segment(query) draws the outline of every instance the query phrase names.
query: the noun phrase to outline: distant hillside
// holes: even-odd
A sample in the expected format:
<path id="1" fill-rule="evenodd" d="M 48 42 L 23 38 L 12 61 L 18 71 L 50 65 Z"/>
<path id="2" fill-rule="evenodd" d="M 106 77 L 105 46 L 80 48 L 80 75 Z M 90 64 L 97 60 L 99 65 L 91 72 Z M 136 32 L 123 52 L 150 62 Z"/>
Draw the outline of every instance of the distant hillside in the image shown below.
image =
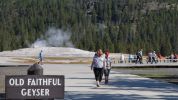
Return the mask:
<path id="1" fill-rule="evenodd" d="M 28 47 L 38 39 L 45 36 L 44 35 L 48 28 L 53 27 L 60 29 L 64 31 L 69 31 L 72 33 L 71 40 L 76 48 L 78 48 L 93 51 L 101 47 L 103 50 L 108 49 L 112 52 L 116 52 L 135 53 L 138 49 L 143 48 L 145 54 L 151 50 L 155 50 L 163 55 L 168 55 L 172 52 L 178 52 L 178 10 L 178 0 L 1 0 L 0 3 L 0 51 L 8 50 L 12 50 L 20 48 L 24 48 Z"/>

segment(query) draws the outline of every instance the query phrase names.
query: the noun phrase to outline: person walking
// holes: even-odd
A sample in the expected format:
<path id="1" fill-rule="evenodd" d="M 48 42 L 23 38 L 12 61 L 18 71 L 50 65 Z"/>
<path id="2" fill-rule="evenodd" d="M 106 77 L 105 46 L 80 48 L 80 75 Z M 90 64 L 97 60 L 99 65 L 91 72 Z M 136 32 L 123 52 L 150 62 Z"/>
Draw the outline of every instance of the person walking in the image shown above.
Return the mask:
<path id="1" fill-rule="evenodd" d="M 178 58 L 176 53 L 174 51 L 173 55 L 174 53 L 174 58 L 173 62 L 177 62 L 177 60 Z"/>
<path id="2" fill-rule="evenodd" d="M 150 63 L 148 62 L 152 63 L 152 54 L 151 50 L 148 54 L 148 57 L 147 64 Z"/>
<path id="3" fill-rule="evenodd" d="M 174 60 L 174 53 L 172 53 L 170 57 L 170 62 L 173 62 Z"/>
<path id="4" fill-rule="evenodd" d="M 124 63 L 125 62 L 125 58 L 124 54 L 121 54 L 120 61 L 120 63 Z"/>
<path id="5" fill-rule="evenodd" d="M 156 52 L 154 50 L 152 53 L 152 60 L 151 64 L 153 64 L 153 61 L 156 65 L 157 61 L 157 59 L 156 61 L 157 57 Z"/>
<path id="6" fill-rule="evenodd" d="M 136 54 L 136 63 L 135 61 L 136 64 L 139 63 L 141 64 L 140 57 L 141 57 L 140 52 L 141 51 L 137 51 Z"/>
<path id="7" fill-rule="evenodd" d="M 37 63 L 42 65 L 43 63 L 44 55 L 43 54 L 43 50 L 41 50 L 38 57 L 39 61 L 39 62 Z"/>
<path id="8" fill-rule="evenodd" d="M 109 50 L 106 50 L 105 55 L 105 63 L 104 72 L 105 80 L 105 84 L 108 84 L 110 71 L 111 69 L 111 62 L 112 64 L 111 59 L 109 55 Z"/>
<path id="9" fill-rule="evenodd" d="M 102 80 L 103 73 L 103 69 L 105 65 L 105 56 L 104 58 L 103 53 L 101 49 L 99 49 L 95 55 L 94 55 L 91 67 L 91 70 L 93 70 L 95 76 L 96 84 L 97 87 L 100 87 L 100 83 Z"/>
<path id="10" fill-rule="evenodd" d="M 137 58 L 136 59 L 136 65 L 138 63 L 143 64 L 142 59 L 143 54 L 143 50 L 141 48 L 140 52 L 139 49 L 136 53 Z"/>
<path id="11" fill-rule="evenodd" d="M 141 56 L 139 58 L 140 64 L 143 64 L 143 50 L 142 48 L 139 52 L 139 56 Z"/>

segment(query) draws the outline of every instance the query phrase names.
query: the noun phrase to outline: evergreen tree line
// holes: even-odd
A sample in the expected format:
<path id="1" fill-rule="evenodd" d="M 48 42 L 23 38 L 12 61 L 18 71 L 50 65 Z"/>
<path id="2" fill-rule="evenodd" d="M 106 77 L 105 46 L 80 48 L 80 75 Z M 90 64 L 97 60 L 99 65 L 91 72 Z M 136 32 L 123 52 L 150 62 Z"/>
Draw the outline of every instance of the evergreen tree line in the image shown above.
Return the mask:
<path id="1" fill-rule="evenodd" d="M 76 47 L 82 49 L 93 51 L 99 48 L 108 49 L 112 52 L 135 53 L 137 50 L 142 48 L 145 52 L 152 50 L 159 52 L 163 55 L 168 55 L 172 52 L 178 52 L 178 27 L 178 9 L 177 0 L 1 0 L 0 3 L 0 51 L 29 47 L 35 40 L 44 35 L 49 27 L 54 27 L 59 28 L 63 30 L 70 30 L 72 33 L 71 40 Z"/>

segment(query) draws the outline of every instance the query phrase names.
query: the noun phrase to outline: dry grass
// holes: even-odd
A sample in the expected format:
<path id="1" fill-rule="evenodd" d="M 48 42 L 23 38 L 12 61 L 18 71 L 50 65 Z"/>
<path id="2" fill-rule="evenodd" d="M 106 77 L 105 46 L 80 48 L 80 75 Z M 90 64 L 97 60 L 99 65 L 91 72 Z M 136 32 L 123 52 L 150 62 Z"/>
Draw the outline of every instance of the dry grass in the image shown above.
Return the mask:
<path id="1" fill-rule="evenodd" d="M 44 61 L 44 64 L 90 64 L 92 62 L 92 58 L 88 57 L 46 57 Z M 35 63 L 39 61 L 38 59 L 34 57 L 25 58 L 19 57 L 20 58 L 15 57 L 17 58 L 12 58 L 15 60 L 11 62 L 26 63 Z"/>

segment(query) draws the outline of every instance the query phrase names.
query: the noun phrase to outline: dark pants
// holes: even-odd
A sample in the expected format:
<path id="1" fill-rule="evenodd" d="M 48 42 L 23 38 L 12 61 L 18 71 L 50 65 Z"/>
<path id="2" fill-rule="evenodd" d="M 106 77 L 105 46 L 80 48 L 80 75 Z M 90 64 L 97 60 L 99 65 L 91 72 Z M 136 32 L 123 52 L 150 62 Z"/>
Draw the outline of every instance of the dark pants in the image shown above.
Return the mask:
<path id="1" fill-rule="evenodd" d="M 136 64 L 138 63 L 143 64 L 142 59 L 142 57 L 138 56 L 137 55 Z"/>
<path id="2" fill-rule="evenodd" d="M 152 62 L 157 63 L 156 58 L 154 57 L 152 57 L 152 59 L 151 63 L 153 64 L 154 63 Z"/>
<path id="3" fill-rule="evenodd" d="M 103 74 L 103 68 L 94 68 L 94 72 L 96 81 L 97 81 L 101 82 Z"/>
<path id="4" fill-rule="evenodd" d="M 105 84 L 108 84 L 109 78 L 110 69 L 104 69 L 105 80 Z"/>
<path id="5" fill-rule="evenodd" d="M 105 76 L 109 76 L 110 72 L 110 69 L 104 69 L 104 74 Z"/>

